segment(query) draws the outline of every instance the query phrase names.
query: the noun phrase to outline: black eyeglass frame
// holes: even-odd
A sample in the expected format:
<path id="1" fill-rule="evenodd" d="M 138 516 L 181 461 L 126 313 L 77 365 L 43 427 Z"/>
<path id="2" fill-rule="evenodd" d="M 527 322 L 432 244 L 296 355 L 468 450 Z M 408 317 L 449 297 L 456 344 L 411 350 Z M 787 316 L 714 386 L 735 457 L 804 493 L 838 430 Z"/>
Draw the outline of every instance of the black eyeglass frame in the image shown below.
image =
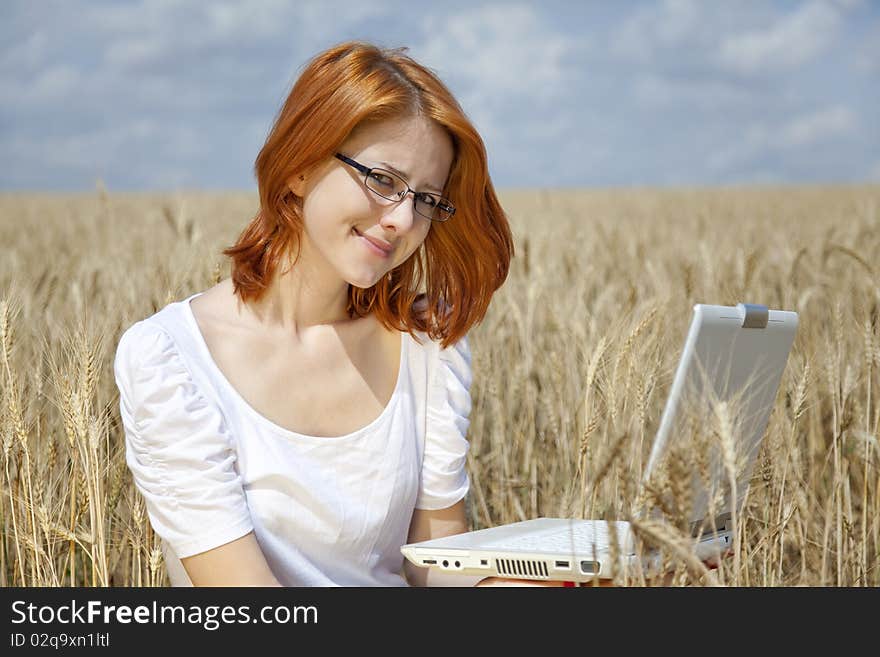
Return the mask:
<path id="1" fill-rule="evenodd" d="M 411 188 L 406 180 L 398 174 L 379 167 L 368 167 L 338 152 L 334 156 L 354 168 L 364 175 L 363 185 L 370 191 L 385 199 L 395 202 L 402 202 L 411 192 L 413 196 L 413 208 L 416 213 L 435 222 L 441 223 L 449 220 L 455 213 L 456 209 L 448 199 L 437 194 L 429 192 L 419 192 Z M 406 192 L 402 196 L 388 197 L 367 185 L 367 180 L 372 171 L 378 171 L 403 181 L 406 187 Z M 438 200 L 434 207 L 449 215 L 443 219 L 438 219 L 426 215 L 418 210 L 415 203 L 416 199 L 419 195 L 428 196 Z"/>

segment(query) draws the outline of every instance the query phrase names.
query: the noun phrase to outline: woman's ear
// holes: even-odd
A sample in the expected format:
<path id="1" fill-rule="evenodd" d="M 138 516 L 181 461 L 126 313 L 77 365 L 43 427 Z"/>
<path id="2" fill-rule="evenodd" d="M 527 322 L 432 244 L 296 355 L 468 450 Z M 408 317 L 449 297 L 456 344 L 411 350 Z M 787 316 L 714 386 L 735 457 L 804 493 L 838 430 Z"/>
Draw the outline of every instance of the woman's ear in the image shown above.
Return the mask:
<path id="1" fill-rule="evenodd" d="M 301 174 L 297 174 L 288 184 L 288 186 L 292 193 L 301 198 L 304 196 L 305 188 L 306 188 L 305 175 Z"/>

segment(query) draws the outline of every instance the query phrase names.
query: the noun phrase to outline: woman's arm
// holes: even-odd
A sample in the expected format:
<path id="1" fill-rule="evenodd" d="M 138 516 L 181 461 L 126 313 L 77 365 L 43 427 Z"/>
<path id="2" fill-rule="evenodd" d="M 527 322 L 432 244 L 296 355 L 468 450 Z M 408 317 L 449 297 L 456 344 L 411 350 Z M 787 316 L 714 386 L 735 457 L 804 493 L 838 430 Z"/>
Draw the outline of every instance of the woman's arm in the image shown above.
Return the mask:
<path id="1" fill-rule="evenodd" d="M 463 499 L 450 507 L 437 510 L 427 510 L 415 509 L 411 522 L 408 539 L 408 544 L 461 533 L 469 531 L 466 516 L 465 503 Z M 404 560 L 404 572 L 407 580 L 411 586 L 422 587 L 431 585 L 450 586 L 563 586 L 562 581 L 531 581 L 490 576 L 481 579 L 471 576 L 441 573 L 417 566 L 408 560 Z M 428 582 L 428 572 L 431 572 L 431 582 Z"/>
<path id="2" fill-rule="evenodd" d="M 253 532 L 245 535 L 221 546 L 180 560 L 194 586 L 225 586 L 238 587 L 255 586 L 276 587 L 281 586 L 270 569 Z"/>
<path id="3" fill-rule="evenodd" d="M 468 531 L 464 498 L 453 505 L 443 509 L 433 510 L 415 509 L 411 521 L 407 543 L 414 543 L 466 532 Z M 404 575 L 411 586 L 423 587 L 427 585 L 428 568 L 420 568 L 405 558 L 404 563 Z M 450 575 L 450 577 L 460 577 L 463 582 L 467 580 L 466 576 Z"/>

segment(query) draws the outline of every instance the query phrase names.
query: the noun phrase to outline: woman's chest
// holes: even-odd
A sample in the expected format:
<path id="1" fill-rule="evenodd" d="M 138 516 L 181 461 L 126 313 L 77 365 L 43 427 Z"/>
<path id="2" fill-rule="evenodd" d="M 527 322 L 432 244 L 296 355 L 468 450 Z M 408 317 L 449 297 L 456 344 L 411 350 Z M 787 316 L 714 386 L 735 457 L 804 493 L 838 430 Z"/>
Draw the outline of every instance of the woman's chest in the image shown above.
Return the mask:
<path id="1" fill-rule="evenodd" d="M 274 424 L 286 430 L 315 437 L 335 437 L 347 435 L 369 425 L 381 416 L 391 401 L 402 372 L 404 334 L 397 332 L 374 331 L 344 336 L 330 336 L 311 348 L 295 347 L 270 340 L 241 335 L 234 331 L 222 331 L 206 326 L 202 333 L 215 363 L 227 381 L 252 409 Z"/>
<path id="2" fill-rule="evenodd" d="M 419 487 L 421 467 L 417 418 L 413 400 L 407 396 L 395 405 L 376 430 L 338 439 L 307 439 L 286 438 L 263 428 L 245 428 L 238 424 L 241 418 L 233 419 L 233 429 L 240 437 L 236 444 L 236 463 L 258 538 L 272 537 L 282 545 L 294 545 L 314 556 L 330 549 L 360 555 L 387 551 L 388 546 L 400 544 L 405 539 Z"/>

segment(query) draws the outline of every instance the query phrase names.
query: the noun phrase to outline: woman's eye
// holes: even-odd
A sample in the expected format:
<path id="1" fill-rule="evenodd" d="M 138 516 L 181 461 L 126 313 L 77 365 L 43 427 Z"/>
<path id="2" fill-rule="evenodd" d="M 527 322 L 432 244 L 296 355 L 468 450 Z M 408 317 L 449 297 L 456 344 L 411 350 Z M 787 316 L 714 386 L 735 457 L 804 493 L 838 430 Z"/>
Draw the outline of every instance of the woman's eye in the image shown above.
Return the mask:
<path id="1" fill-rule="evenodd" d="M 419 201 L 424 204 L 432 208 L 437 205 L 437 199 L 429 194 L 419 194 Z"/>
<path id="2" fill-rule="evenodd" d="M 379 185 L 392 189 L 394 186 L 394 180 L 390 176 L 383 174 L 379 172 L 372 172 L 368 175 L 373 181 Z"/>

